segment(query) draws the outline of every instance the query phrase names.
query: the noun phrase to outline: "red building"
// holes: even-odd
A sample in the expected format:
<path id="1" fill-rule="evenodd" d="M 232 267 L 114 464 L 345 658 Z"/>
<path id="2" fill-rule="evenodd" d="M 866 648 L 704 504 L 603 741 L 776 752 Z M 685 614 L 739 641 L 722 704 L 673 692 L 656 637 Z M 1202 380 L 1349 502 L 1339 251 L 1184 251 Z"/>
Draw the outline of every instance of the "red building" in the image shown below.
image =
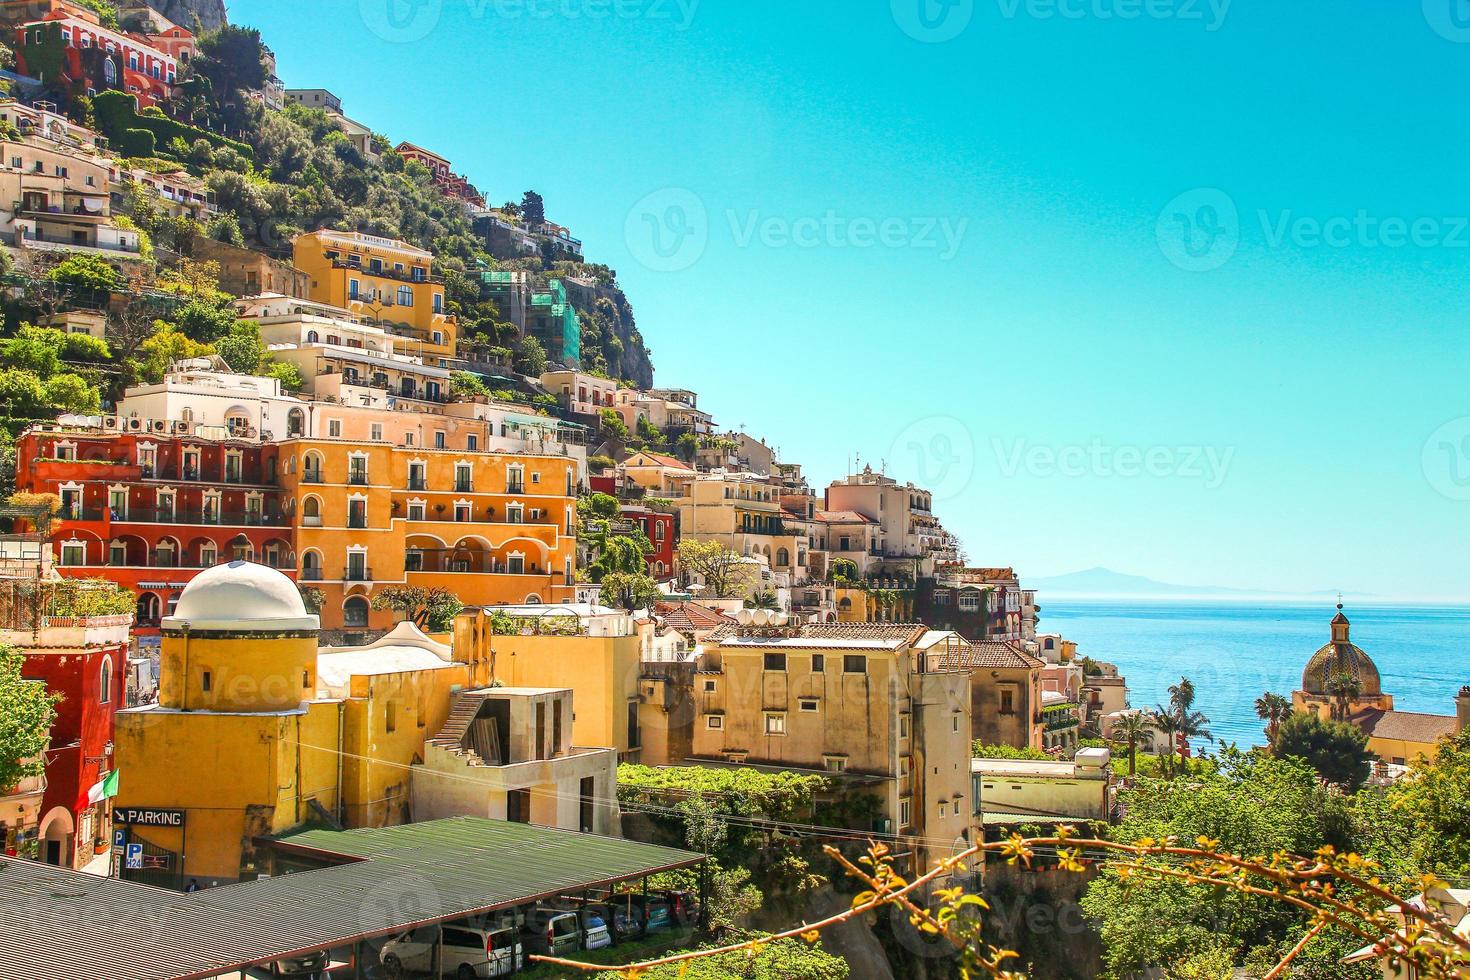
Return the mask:
<path id="1" fill-rule="evenodd" d="M 100 91 L 117 90 L 136 96 L 140 109 L 167 103 L 177 80 L 180 60 L 145 37 L 104 28 L 94 12 L 67 2 L 54 2 L 50 10 L 39 19 L 23 24 L 16 29 L 14 49 L 19 72 L 70 88 L 73 95 L 94 95 Z M 193 34 L 175 25 L 168 36 L 158 38 L 170 51 L 193 52 Z"/>
<path id="2" fill-rule="evenodd" d="M 663 581 L 673 577 L 675 565 L 675 520 L 674 515 L 652 510 L 638 505 L 623 504 L 619 509 L 623 519 L 636 523 L 651 543 L 652 549 L 645 559 L 649 573 L 656 580 Z"/>
<path id="3" fill-rule="evenodd" d="M 422 147 L 403 141 L 396 148 L 396 152 L 407 161 L 417 162 L 429 169 L 434 183 L 446 196 L 452 197 L 482 209 L 485 205 L 485 200 L 476 187 L 465 177 L 453 172 L 452 165 L 447 159 Z"/>
<path id="4" fill-rule="evenodd" d="M 278 446 L 188 434 L 196 428 L 187 423 L 153 422 L 151 426 L 179 428 L 180 432 L 101 432 L 50 426 L 29 430 L 17 442 L 17 490 L 59 495 L 63 506 L 50 532 L 58 570 L 65 577 L 108 579 L 137 595 L 137 633 L 156 638 L 160 618 L 168 613 L 182 590 L 199 570 L 225 561 L 245 559 L 273 566 L 294 577 L 296 564 L 288 518 L 283 515 L 277 475 Z"/>
<path id="5" fill-rule="evenodd" d="M 45 786 L 39 817 L 39 861 L 80 869 L 111 846 L 110 805 L 105 799 L 92 803 L 88 793 L 113 770 L 112 747 L 116 711 L 124 705 L 131 615 L 82 617 L 46 614 L 60 611 L 49 598 L 38 607 L 27 601 L 8 601 L 17 582 L 0 580 L 0 607 L 6 618 L 0 625 L 0 641 L 14 646 L 24 654 L 23 677 L 44 683 L 50 692 L 61 695 L 46 757 Z"/>

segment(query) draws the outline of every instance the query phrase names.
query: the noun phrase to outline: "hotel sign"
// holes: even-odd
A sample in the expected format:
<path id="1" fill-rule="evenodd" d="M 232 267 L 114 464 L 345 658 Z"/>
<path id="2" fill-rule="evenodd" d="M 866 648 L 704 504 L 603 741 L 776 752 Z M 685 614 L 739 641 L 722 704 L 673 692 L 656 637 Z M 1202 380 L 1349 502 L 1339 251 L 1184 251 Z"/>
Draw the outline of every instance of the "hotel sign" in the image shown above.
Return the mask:
<path id="1" fill-rule="evenodd" d="M 177 809 L 166 809 L 118 807 L 113 810 L 113 819 L 115 823 L 131 826 L 182 828 L 185 822 L 185 811 Z"/>

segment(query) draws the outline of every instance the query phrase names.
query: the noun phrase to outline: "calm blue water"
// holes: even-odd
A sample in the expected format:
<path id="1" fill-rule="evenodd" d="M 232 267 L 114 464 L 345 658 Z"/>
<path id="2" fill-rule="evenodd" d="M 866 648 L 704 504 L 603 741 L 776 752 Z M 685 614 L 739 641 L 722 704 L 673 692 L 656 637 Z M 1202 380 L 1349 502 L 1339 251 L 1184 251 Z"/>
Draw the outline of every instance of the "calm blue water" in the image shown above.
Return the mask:
<path id="1" fill-rule="evenodd" d="M 1256 698 L 1267 689 L 1288 696 L 1300 686 L 1301 673 L 1311 655 L 1329 639 L 1329 621 L 1336 612 L 1331 601 L 1318 604 L 1144 600 L 1049 600 L 1042 594 L 1040 632 L 1056 632 L 1079 643 L 1079 653 L 1116 664 L 1127 679 L 1133 707 L 1148 707 L 1167 700 L 1167 688 L 1185 674 L 1197 687 L 1197 708 L 1210 717 L 1212 735 L 1245 746 L 1264 743 L 1264 733 L 1252 707 Z M 1355 605 L 1345 610 L 1352 622 L 1352 640 L 1373 658 L 1382 676 L 1384 692 L 1394 695 L 1396 709 L 1454 715 L 1454 695 L 1470 678 L 1470 607 Z"/>

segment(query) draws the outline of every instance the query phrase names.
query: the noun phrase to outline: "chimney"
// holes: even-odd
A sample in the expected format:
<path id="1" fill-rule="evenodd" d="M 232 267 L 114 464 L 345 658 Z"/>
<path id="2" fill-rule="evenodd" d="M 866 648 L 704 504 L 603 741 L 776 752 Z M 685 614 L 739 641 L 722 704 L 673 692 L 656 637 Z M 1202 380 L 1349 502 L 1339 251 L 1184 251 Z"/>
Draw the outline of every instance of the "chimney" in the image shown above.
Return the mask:
<path id="1" fill-rule="evenodd" d="M 1461 688 L 1456 699 L 1456 733 L 1470 731 L 1470 684 Z"/>

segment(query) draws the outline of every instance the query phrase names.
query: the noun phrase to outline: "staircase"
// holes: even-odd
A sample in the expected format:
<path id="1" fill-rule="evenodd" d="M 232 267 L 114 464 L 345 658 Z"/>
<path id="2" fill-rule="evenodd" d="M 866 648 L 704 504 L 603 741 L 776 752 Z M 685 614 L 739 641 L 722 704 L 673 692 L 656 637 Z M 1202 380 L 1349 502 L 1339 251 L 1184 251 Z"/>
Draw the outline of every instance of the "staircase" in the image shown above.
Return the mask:
<path id="1" fill-rule="evenodd" d="M 459 693 L 442 729 L 436 736 L 428 740 L 428 744 L 440 747 L 458 754 L 464 752 L 463 743 L 464 737 L 471 723 L 478 713 L 488 692 L 480 691 L 472 691 Z"/>

